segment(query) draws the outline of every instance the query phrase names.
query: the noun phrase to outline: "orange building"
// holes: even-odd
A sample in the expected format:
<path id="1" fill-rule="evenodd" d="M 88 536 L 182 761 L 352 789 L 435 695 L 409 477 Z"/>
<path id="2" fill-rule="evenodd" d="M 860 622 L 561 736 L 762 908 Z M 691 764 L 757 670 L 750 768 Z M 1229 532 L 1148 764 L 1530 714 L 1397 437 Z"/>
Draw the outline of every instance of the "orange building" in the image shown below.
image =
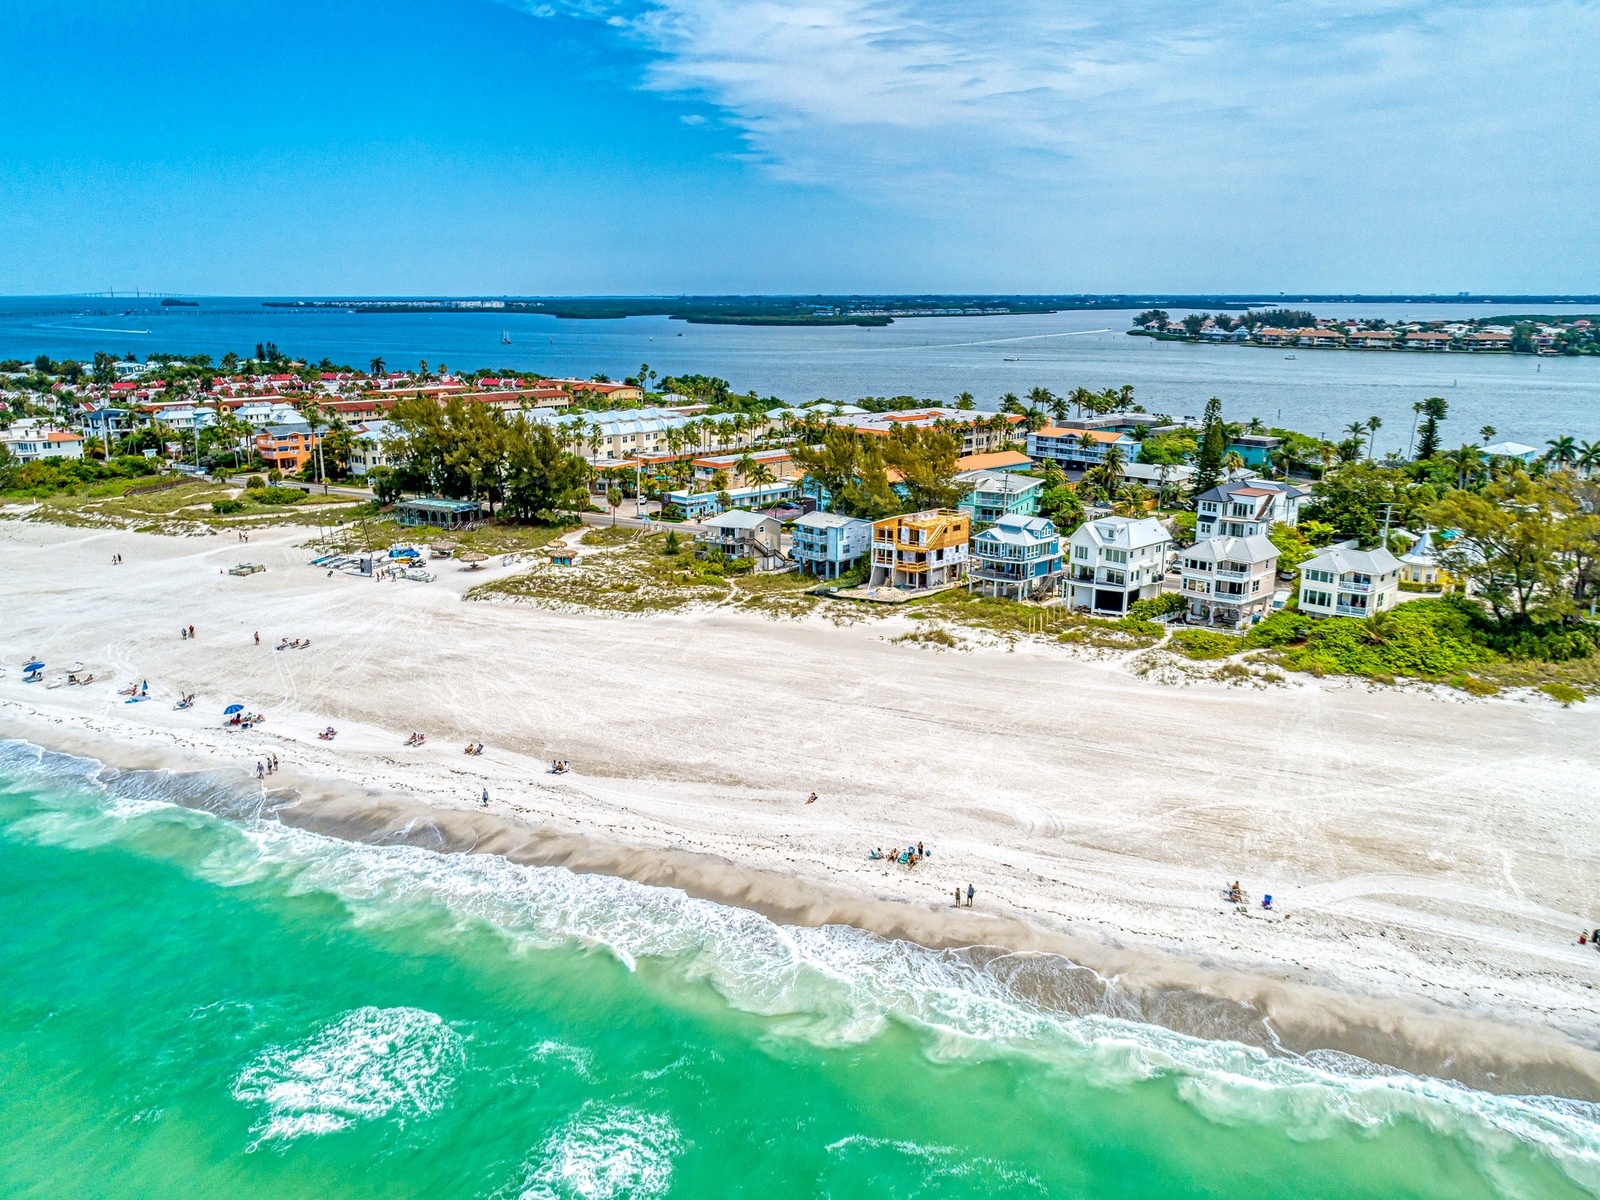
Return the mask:
<path id="1" fill-rule="evenodd" d="M 255 448 L 268 468 L 274 467 L 286 474 L 298 472 L 312 457 L 321 439 L 306 426 L 279 425 L 264 427 L 256 436 Z"/>

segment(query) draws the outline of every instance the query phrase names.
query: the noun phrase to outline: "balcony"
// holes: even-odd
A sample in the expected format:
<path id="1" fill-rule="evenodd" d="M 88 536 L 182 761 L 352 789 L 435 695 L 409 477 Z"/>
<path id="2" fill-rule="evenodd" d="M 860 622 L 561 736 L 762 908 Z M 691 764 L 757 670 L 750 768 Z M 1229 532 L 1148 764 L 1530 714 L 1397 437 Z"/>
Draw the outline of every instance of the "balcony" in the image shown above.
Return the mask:
<path id="1" fill-rule="evenodd" d="M 1247 580 L 1251 577 L 1248 571 L 1225 569 L 1219 567 L 1215 569 L 1214 574 L 1219 578 L 1233 580 Z"/>
<path id="2" fill-rule="evenodd" d="M 1365 593 L 1370 592 L 1372 586 L 1370 582 L 1360 582 L 1352 580 L 1341 579 L 1336 586 L 1340 592 Z"/>
<path id="3" fill-rule="evenodd" d="M 1357 606 L 1338 604 L 1335 610 L 1337 616 L 1364 618 L 1370 614 L 1370 610 L 1364 606 Z"/>

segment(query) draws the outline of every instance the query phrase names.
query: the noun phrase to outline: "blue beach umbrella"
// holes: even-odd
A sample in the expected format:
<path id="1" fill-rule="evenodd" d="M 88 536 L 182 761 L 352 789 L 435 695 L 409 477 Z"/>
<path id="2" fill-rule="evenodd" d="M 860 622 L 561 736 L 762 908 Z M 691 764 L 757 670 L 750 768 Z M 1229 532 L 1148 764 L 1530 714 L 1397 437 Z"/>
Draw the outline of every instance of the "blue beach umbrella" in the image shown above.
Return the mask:
<path id="1" fill-rule="evenodd" d="M 224 715 L 232 715 L 243 711 L 243 705 L 239 704 L 233 704 L 224 709 Z"/>

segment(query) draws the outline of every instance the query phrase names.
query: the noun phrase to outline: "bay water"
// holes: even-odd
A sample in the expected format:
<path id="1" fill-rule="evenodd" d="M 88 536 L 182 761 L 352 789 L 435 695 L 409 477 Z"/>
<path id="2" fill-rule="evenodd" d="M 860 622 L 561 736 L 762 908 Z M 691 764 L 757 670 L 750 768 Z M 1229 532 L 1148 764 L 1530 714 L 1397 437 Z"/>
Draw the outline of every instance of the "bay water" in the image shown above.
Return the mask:
<path id="1" fill-rule="evenodd" d="M 845 928 L 791 928 L 665 889 L 475 856 L 342 841 L 291 828 L 252 810 L 253 798 L 230 778 L 115 771 L 18 742 L 0 742 L 0 1194 L 9 1197 L 480 1197 L 484 1198 L 831 1197 L 1489 1198 L 1551 1200 L 1600 1195 L 1600 1108 L 1555 1098 L 1492 1096 L 1435 1080 L 1194 1037 L 1103 1015 L 1069 1016 L 1025 998 L 1016 956 L 983 959 L 922 949 Z"/>
<path id="2" fill-rule="evenodd" d="M 1134 385 L 1136 401 L 1151 412 L 1196 417 L 1215 395 L 1229 420 L 1251 419 L 1338 439 L 1346 423 L 1381 418 L 1375 452 L 1406 451 L 1414 436 L 1414 403 L 1434 395 L 1449 400 L 1445 444 L 1478 443 L 1480 427 L 1542 449 L 1548 438 L 1600 439 L 1600 359 L 1488 354 L 1282 349 L 1164 342 L 1126 335 L 1133 311 L 1079 311 L 1037 315 L 903 318 L 884 328 L 695 326 L 662 317 L 586 321 L 493 312 L 358 314 L 335 309 L 265 308 L 260 298 L 201 298 L 195 307 L 162 307 L 157 299 L 0 298 L 0 358 L 91 358 L 95 353 L 250 355 L 261 341 L 313 362 L 323 358 L 364 369 L 378 356 L 390 367 L 501 368 L 556 376 L 631 375 L 645 362 L 660 374 L 697 373 L 722 376 L 736 388 L 791 402 L 904 394 L 945 404 L 963 390 L 991 409 L 1003 394 Z M 1463 304 L 1303 305 L 1325 316 L 1428 320 L 1505 314 L 1505 305 Z M 1551 304 L 1549 312 L 1571 316 L 1581 310 Z"/>

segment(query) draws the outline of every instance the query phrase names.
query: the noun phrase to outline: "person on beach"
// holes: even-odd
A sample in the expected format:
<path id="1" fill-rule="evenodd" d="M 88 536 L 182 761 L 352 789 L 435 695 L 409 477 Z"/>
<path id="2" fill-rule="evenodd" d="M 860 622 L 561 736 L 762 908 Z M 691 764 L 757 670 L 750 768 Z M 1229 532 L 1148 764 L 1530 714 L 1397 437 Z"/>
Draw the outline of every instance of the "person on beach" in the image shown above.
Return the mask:
<path id="1" fill-rule="evenodd" d="M 805 803 L 810 804 L 815 803 L 818 798 L 818 794 L 813 790 Z"/>
<path id="2" fill-rule="evenodd" d="M 180 640 L 186 640 L 188 636 L 187 631 L 184 627 L 180 627 Z"/>
<path id="3" fill-rule="evenodd" d="M 489 804 L 489 794 L 486 788 L 482 789 L 481 802 L 481 806 L 486 808 Z"/>
<path id="4" fill-rule="evenodd" d="M 970 908 L 973 904 L 975 892 L 973 885 L 969 883 L 966 889 L 966 906 Z"/>
<path id="5" fill-rule="evenodd" d="M 264 779 L 265 775 L 264 767 L 262 762 L 258 760 L 256 767 L 256 772 L 258 780 Z"/>
<path id="6" fill-rule="evenodd" d="M 279 768 L 279 757 L 273 752 L 272 757 L 273 771 L 276 772 Z"/>
<path id="7" fill-rule="evenodd" d="M 192 624 L 187 627 L 188 637 L 191 639 L 193 639 L 195 635 L 195 630 Z"/>
<path id="8" fill-rule="evenodd" d="M 254 643 L 259 646 L 260 640 L 259 631 L 256 631 L 253 636 L 254 636 Z"/>
<path id="9" fill-rule="evenodd" d="M 957 908 L 961 907 L 961 889 L 958 884 L 955 888 L 955 905 Z"/>

